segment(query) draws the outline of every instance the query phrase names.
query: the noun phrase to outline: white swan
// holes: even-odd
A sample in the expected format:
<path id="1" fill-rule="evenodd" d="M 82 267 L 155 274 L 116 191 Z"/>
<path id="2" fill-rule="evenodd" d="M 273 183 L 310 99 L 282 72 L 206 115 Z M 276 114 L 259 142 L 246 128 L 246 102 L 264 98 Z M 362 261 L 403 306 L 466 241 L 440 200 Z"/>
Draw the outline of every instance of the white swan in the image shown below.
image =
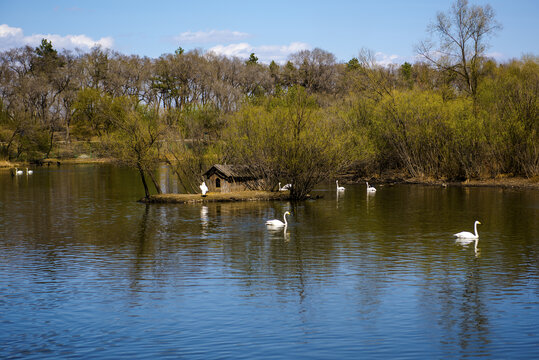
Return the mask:
<path id="1" fill-rule="evenodd" d="M 376 192 L 376 188 L 375 188 L 371 186 L 369 186 L 368 182 L 366 182 L 367 188 L 367 192 L 372 192 L 370 193 Z"/>
<path id="2" fill-rule="evenodd" d="M 17 175 L 21 175 L 23 174 L 23 170 L 18 170 L 18 168 L 15 168 L 15 174 Z"/>
<path id="3" fill-rule="evenodd" d="M 287 226 L 287 222 L 286 215 L 290 215 L 290 211 L 286 211 L 283 216 L 284 222 L 281 221 L 276 219 L 266 221 L 266 225 L 268 226 L 275 227 L 285 227 Z"/>
<path id="4" fill-rule="evenodd" d="M 33 170 L 28 170 L 30 169 L 26 168 L 26 174 L 29 175 L 33 174 Z"/>
<path id="5" fill-rule="evenodd" d="M 279 191 L 286 191 L 290 190 L 290 189 L 292 185 L 290 184 L 286 184 L 285 186 L 281 187 L 281 182 L 279 182 L 278 188 L 279 186 Z"/>
<path id="6" fill-rule="evenodd" d="M 337 191 L 344 191 L 345 189 L 346 188 L 338 185 L 338 180 L 336 180 L 336 185 Z"/>
<path id="7" fill-rule="evenodd" d="M 454 234 L 459 240 L 460 241 L 468 239 L 470 240 L 469 242 L 474 239 L 478 239 L 479 237 L 477 230 L 477 225 L 482 224 L 478 221 L 475 221 L 474 226 L 474 232 L 476 233 L 473 233 L 465 231 Z"/>
<path id="8" fill-rule="evenodd" d="M 203 183 L 199 186 L 201 190 L 203 196 L 205 196 L 208 191 L 208 188 L 206 184 L 205 185 L 205 181 L 203 181 Z"/>

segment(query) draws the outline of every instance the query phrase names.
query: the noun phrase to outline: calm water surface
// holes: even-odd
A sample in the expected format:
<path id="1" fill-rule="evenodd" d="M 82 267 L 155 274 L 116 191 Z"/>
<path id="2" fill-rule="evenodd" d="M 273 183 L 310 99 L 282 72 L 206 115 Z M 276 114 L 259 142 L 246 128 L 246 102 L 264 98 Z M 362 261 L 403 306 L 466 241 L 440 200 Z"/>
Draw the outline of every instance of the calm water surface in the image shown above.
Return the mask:
<path id="1" fill-rule="evenodd" d="M 315 191 L 325 197 L 317 201 L 162 205 L 147 206 L 136 202 L 143 195 L 139 177 L 132 171 L 111 166 L 79 165 L 35 169 L 34 175 L 13 178 L 6 172 L 0 173 L 0 358 L 114 358 L 263 359 L 268 358 L 321 359 L 453 358 L 536 359 L 539 353 L 539 199 L 538 191 L 491 188 L 433 187 L 411 185 L 379 186 L 376 195 L 367 196 L 364 185 L 346 185 L 346 192 L 337 195 L 333 185 L 322 185 Z M 474 219 L 481 220 L 478 249 L 456 243 L 451 234 L 464 230 L 472 231 Z M 292 213 L 287 231 L 268 231 L 263 223 L 268 219 L 281 218 L 286 209 Z"/>

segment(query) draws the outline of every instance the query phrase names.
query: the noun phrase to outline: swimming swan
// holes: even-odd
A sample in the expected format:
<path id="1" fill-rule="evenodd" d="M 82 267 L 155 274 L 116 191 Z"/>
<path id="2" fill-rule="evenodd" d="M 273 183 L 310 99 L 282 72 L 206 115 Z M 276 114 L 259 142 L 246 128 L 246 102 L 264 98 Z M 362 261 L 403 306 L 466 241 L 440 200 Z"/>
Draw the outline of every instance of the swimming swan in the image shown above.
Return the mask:
<path id="1" fill-rule="evenodd" d="M 33 170 L 28 170 L 30 169 L 26 168 L 26 174 L 29 175 L 33 174 Z"/>
<path id="2" fill-rule="evenodd" d="M 15 174 L 17 175 L 21 175 L 23 174 L 23 170 L 18 170 L 18 168 L 15 168 Z"/>
<path id="3" fill-rule="evenodd" d="M 470 232 L 465 231 L 454 234 L 458 239 L 478 239 L 479 237 L 477 230 L 477 225 L 482 224 L 478 221 L 475 221 L 474 226 L 474 230 L 475 234 Z"/>
<path id="4" fill-rule="evenodd" d="M 283 216 L 284 222 L 281 221 L 276 219 L 266 221 L 266 225 L 274 227 L 280 227 L 287 226 L 287 222 L 286 215 L 290 215 L 290 211 L 286 211 Z"/>
<path id="5" fill-rule="evenodd" d="M 336 180 L 336 185 L 337 191 L 344 191 L 345 189 L 346 188 L 338 185 L 338 180 Z"/>
<path id="6" fill-rule="evenodd" d="M 369 186 L 368 182 L 366 182 L 367 188 L 367 192 L 376 192 L 376 188 L 375 188 L 371 186 Z"/>

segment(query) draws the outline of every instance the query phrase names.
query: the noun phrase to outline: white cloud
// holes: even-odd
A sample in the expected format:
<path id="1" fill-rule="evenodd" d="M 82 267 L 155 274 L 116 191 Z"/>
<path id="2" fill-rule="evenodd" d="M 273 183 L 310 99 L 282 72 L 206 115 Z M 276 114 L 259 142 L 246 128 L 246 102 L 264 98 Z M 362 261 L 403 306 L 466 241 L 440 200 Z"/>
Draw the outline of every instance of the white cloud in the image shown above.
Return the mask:
<path id="1" fill-rule="evenodd" d="M 254 52 L 254 47 L 246 43 L 239 43 L 237 44 L 221 45 L 217 45 L 209 49 L 209 51 L 220 55 L 224 55 L 228 57 L 238 57 L 242 58 L 249 57 L 250 53 Z"/>
<path id="2" fill-rule="evenodd" d="M 100 46 L 104 48 L 112 48 L 114 43 L 113 39 L 110 37 L 104 37 L 98 40 L 95 40 L 85 35 L 68 35 L 64 36 L 55 34 L 33 34 L 29 36 L 24 36 L 23 30 L 20 28 L 11 27 L 6 24 L 2 24 L 0 27 L 0 51 L 7 50 L 13 48 L 27 45 L 32 46 L 38 46 L 43 38 L 45 38 L 50 41 L 55 49 L 68 49 L 72 50 L 76 48 L 83 50 L 88 50 L 95 46 Z"/>
<path id="3" fill-rule="evenodd" d="M 241 43 L 225 45 L 217 45 L 209 49 L 209 51 L 220 55 L 224 55 L 228 57 L 248 58 L 252 52 L 258 57 L 260 62 L 265 63 L 269 63 L 274 60 L 277 63 L 285 63 L 289 55 L 302 50 L 306 50 L 311 48 L 307 43 L 295 42 L 288 45 L 268 45 L 254 46 L 247 43 Z"/>
<path id="4" fill-rule="evenodd" d="M 193 43 L 197 44 L 204 43 L 223 43 L 241 40 L 246 38 L 250 36 L 249 34 L 237 31 L 221 30 L 211 30 L 206 32 L 202 31 L 192 32 L 190 31 L 182 33 L 174 38 L 175 41 L 182 43 Z"/>
<path id="5" fill-rule="evenodd" d="M 400 64 L 404 63 L 405 60 L 399 56 L 394 54 L 390 55 L 381 52 L 377 52 L 376 54 L 375 52 L 375 60 L 378 65 L 387 66 L 391 64 Z"/>
<path id="6" fill-rule="evenodd" d="M 491 52 L 486 54 L 486 56 L 489 58 L 491 58 L 499 62 L 507 60 L 507 56 L 505 56 L 505 54 L 498 52 Z"/>
<path id="7" fill-rule="evenodd" d="M 1 26 L 0 24 L 0 38 L 9 37 L 22 37 L 22 29 L 18 28 L 14 28 L 10 27 L 6 24 L 2 24 Z"/>

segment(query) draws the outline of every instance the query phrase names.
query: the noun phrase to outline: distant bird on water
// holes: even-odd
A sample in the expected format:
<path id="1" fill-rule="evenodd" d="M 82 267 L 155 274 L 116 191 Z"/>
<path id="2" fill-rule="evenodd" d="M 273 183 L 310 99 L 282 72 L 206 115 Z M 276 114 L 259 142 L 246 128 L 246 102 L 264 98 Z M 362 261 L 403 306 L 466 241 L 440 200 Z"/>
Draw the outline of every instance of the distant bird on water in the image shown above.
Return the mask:
<path id="1" fill-rule="evenodd" d="M 336 182 L 336 187 L 337 191 L 344 191 L 345 189 L 345 187 L 339 186 L 338 181 L 337 179 Z"/>
<path id="2" fill-rule="evenodd" d="M 367 192 L 371 192 L 372 193 L 376 192 L 376 188 L 375 188 L 371 186 L 369 186 L 368 182 L 366 182 L 367 188 Z"/>
<path id="3" fill-rule="evenodd" d="M 266 225 L 272 227 L 285 227 L 287 226 L 287 222 L 286 215 L 290 215 L 290 211 L 286 211 L 283 216 L 284 222 L 281 221 L 277 219 L 271 220 L 266 221 Z"/>
<path id="4" fill-rule="evenodd" d="M 479 237 L 477 230 L 477 225 L 479 225 L 482 223 L 478 221 L 475 221 L 474 226 L 474 231 L 475 233 L 464 231 L 454 234 L 458 239 L 469 239 L 473 240 L 474 239 L 478 239 Z"/>

